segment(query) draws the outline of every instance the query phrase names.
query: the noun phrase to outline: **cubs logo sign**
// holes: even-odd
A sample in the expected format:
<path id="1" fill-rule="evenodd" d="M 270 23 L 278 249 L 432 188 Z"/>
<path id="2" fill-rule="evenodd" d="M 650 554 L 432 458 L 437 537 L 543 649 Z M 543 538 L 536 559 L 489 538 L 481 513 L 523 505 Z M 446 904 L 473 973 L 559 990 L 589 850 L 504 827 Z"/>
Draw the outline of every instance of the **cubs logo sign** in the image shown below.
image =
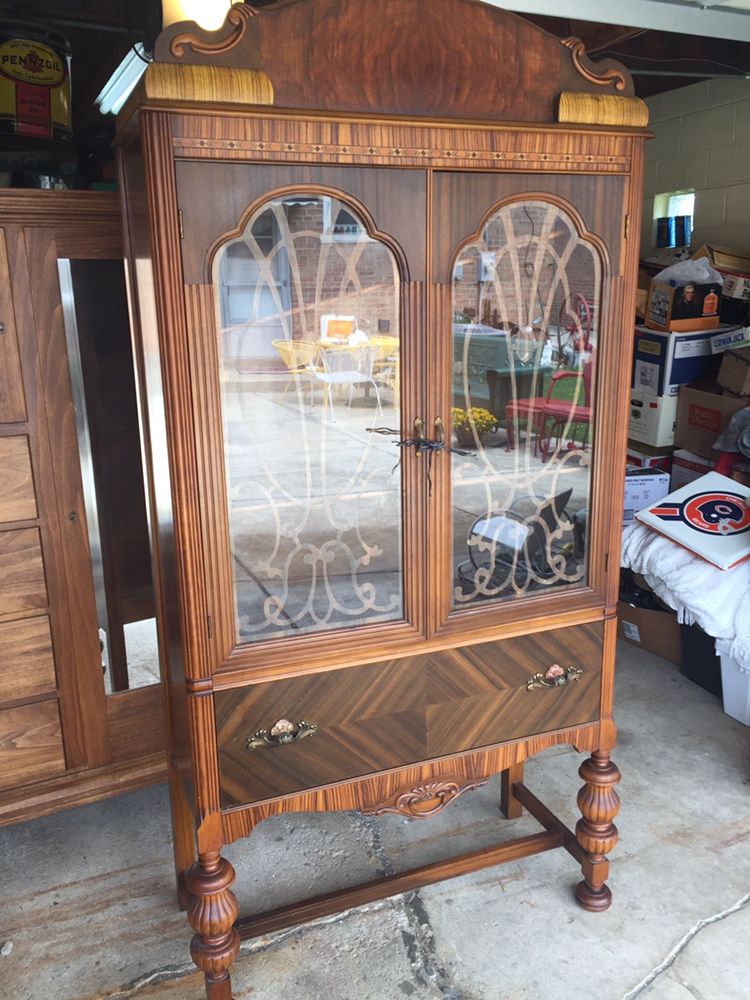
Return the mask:
<path id="1" fill-rule="evenodd" d="M 678 503 L 668 502 L 651 508 L 651 514 L 663 521 L 676 521 L 681 522 L 691 529 L 713 536 L 724 536 L 740 534 L 750 529 L 750 506 L 742 495 L 729 492 L 707 492 L 693 495 Z"/>

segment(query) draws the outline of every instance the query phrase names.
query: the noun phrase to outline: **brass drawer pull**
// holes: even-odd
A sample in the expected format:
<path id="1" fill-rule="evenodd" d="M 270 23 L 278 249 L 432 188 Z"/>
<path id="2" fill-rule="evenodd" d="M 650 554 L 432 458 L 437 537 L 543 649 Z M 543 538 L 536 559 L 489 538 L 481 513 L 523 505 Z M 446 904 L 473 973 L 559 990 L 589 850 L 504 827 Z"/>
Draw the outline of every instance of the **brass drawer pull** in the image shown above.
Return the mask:
<path id="1" fill-rule="evenodd" d="M 246 746 L 249 750 L 265 747 L 273 748 L 292 743 L 313 735 L 318 731 L 317 725 L 302 720 L 293 723 L 286 719 L 279 719 L 269 730 L 265 729 L 260 730 L 247 739 Z"/>
<path id="2" fill-rule="evenodd" d="M 581 668 L 570 666 L 565 670 L 558 664 L 553 664 L 544 672 L 540 672 L 533 675 L 526 683 L 526 689 L 531 690 L 535 688 L 543 688 L 548 689 L 565 686 L 572 681 L 577 681 L 584 672 Z"/>

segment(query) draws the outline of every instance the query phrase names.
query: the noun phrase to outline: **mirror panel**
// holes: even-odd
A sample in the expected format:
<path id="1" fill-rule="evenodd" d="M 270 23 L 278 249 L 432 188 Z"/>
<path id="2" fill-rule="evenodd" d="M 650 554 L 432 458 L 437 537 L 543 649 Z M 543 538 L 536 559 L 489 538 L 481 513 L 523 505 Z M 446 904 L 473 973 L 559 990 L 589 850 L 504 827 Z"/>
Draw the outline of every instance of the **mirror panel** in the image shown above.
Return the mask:
<path id="1" fill-rule="evenodd" d="M 583 586 L 587 579 L 587 529 L 594 430 L 594 392 L 601 295 L 601 261 L 593 245 L 582 239 L 571 217 L 558 206 L 539 199 L 506 204 L 488 219 L 479 238 L 463 246 L 453 268 L 453 305 L 452 444 L 459 452 L 452 455 L 453 605 L 456 610 L 474 603 L 512 600 L 543 592 Z"/>

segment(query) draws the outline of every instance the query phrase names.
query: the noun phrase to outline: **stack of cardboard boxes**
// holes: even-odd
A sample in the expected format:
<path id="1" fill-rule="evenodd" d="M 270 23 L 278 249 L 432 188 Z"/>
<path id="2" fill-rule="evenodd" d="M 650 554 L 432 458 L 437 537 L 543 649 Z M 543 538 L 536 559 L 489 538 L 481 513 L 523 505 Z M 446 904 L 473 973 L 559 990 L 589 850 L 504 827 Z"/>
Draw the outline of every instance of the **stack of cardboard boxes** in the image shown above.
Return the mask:
<path id="1" fill-rule="evenodd" d="M 678 306 L 684 297 L 678 289 L 663 289 L 654 281 L 649 292 L 645 325 L 636 327 L 631 388 L 626 511 L 634 510 L 627 494 L 637 488 L 638 477 L 671 472 L 669 481 L 662 476 L 655 488 L 665 490 L 646 499 L 647 504 L 714 469 L 719 454 L 713 446 L 735 412 L 750 405 L 750 278 L 725 273 L 725 285 L 733 293 L 725 298 L 696 284 L 693 295 L 701 298 L 701 315 L 693 318 L 681 316 Z M 713 257 L 714 252 L 704 246 L 697 254 L 712 254 L 713 266 L 721 266 Z M 741 465 L 736 472 L 738 479 L 744 474 Z"/>
<path id="2" fill-rule="evenodd" d="M 725 298 L 696 284 L 693 294 L 701 303 L 698 317 L 680 315 L 679 303 L 685 311 L 685 298 L 678 289 L 664 288 L 653 282 L 649 291 L 645 325 L 636 327 L 631 385 L 631 400 L 625 496 L 625 524 L 632 522 L 635 512 L 713 469 L 720 455 L 713 447 L 735 412 L 750 405 L 750 261 L 731 260 L 737 272 L 741 266 L 749 277 L 729 271 L 717 252 L 703 246 L 694 256 L 709 256 L 713 267 L 723 271 Z M 620 636 L 677 663 L 680 659 L 680 634 L 675 615 L 622 594 L 619 610 Z M 750 484 L 750 463 L 736 465 L 731 475 Z"/>

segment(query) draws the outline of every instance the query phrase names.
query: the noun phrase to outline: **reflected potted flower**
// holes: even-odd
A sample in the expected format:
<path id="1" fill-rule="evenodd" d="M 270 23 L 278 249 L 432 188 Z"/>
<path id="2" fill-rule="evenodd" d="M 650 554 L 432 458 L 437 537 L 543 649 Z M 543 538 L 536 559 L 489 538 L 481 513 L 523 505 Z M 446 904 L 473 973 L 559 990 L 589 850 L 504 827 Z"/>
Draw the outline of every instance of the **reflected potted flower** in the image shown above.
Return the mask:
<path id="1" fill-rule="evenodd" d="M 495 429 L 498 424 L 497 418 L 487 409 L 475 407 L 466 410 L 454 407 L 452 411 L 452 429 L 456 437 L 457 445 L 461 448 L 474 448 L 485 434 Z"/>

